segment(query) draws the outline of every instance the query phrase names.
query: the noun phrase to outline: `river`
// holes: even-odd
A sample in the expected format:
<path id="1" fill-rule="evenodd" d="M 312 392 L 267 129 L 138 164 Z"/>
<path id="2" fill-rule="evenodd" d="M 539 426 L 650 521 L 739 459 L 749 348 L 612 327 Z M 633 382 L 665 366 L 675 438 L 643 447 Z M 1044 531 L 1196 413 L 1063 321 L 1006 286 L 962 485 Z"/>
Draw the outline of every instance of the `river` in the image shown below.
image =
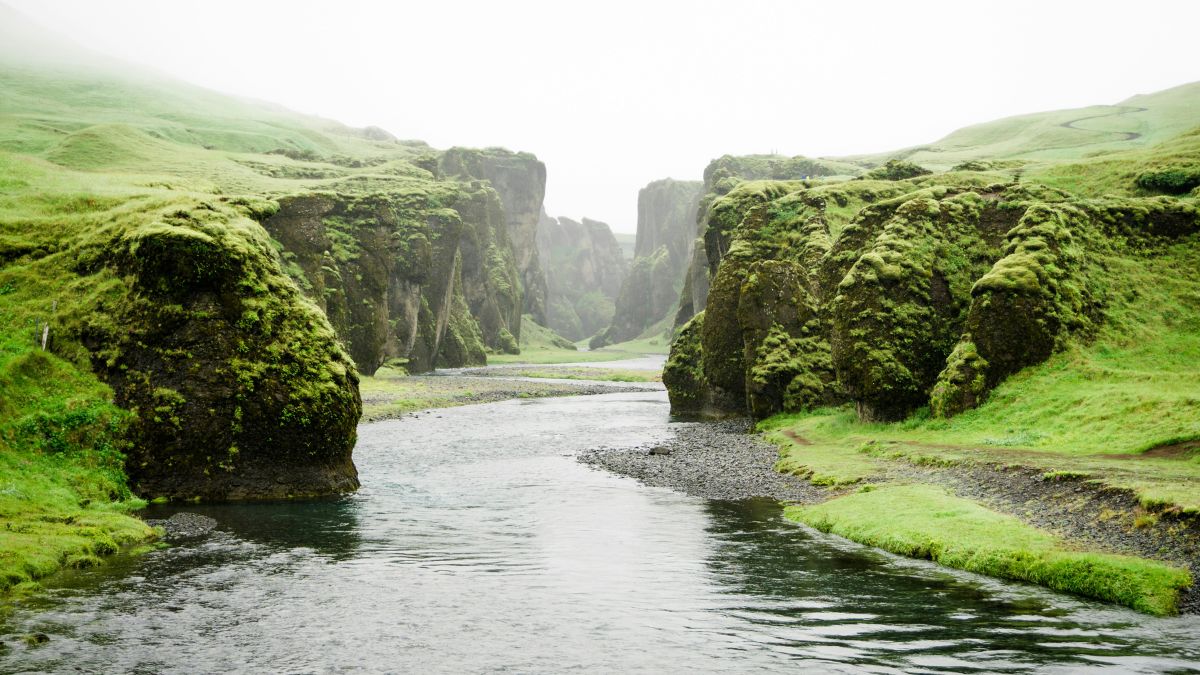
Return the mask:
<path id="1" fill-rule="evenodd" d="M 787 523 L 772 501 L 716 502 L 650 487 L 580 464 L 573 455 L 594 446 L 624 447 L 663 440 L 674 430 L 663 391 L 515 401 L 447 409 L 361 427 L 355 457 L 364 487 L 354 496 L 322 502 L 178 507 L 215 517 L 221 526 L 207 538 L 54 578 L 47 594 L 0 618 L 1 670 L 152 673 L 265 672 L 747 672 L 803 668 L 813 672 L 1200 672 L 1200 618 L 1160 619 L 1023 585 L 1004 583 L 885 554 Z M 16 636 L 44 631 L 50 642 L 26 649 Z M 158 507 L 152 516 L 168 516 L 174 507 Z"/>

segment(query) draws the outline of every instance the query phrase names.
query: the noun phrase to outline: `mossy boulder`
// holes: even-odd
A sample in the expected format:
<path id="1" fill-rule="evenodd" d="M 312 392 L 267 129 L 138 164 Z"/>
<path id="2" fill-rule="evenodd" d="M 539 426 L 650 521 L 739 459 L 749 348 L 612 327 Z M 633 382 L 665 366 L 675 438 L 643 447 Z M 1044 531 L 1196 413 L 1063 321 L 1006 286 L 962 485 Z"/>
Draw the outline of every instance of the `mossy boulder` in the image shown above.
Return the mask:
<path id="1" fill-rule="evenodd" d="M 357 488 L 357 474 L 351 459 L 361 407 L 356 369 L 323 314 L 287 279 L 266 233 L 256 224 L 223 206 L 203 203 L 192 208 L 169 211 L 84 250 L 77 258 L 76 271 L 104 283 L 95 308 L 67 319 L 66 341 L 84 347 L 96 373 L 113 388 L 117 405 L 131 412 L 126 468 L 134 492 L 147 497 L 226 499 L 284 498 L 345 492 Z"/>
<path id="2" fill-rule="evenodd" d="M 912 162 L 898 159 L 890 159 L 883 165 L 871 170 L 865 175 L 865 179 L 878 180 L 889 180 L 893 181 L 909 179 L 931 174 L 931 171 Z"/>

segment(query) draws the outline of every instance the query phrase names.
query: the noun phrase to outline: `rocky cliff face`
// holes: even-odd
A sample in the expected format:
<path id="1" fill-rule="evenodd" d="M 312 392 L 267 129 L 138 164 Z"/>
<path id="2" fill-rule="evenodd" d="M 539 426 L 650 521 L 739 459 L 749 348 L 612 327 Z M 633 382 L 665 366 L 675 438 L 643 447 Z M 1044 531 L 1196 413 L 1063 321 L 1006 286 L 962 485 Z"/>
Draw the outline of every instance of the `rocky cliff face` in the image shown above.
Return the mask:
<path id="1" fill-rule="evenodd" d="M 263 223 L 274 239 L 281 244 L 283 259 L 292 265 L 303 288 L 329 318 L 362 372 L 369 374 L 388 362 L 401 364 L 413 373 L 431 370 L 436 364 L 452 367 L 484 363 L 484 348 L 515 353 L 520 321 L 520 299 L 518 274 L 506 233 L 506 220 L 498 194 L 480 180 L 464 184 L 414 179 L 407 186 L 356 194 L 329 192 L 304 194 L 280 199 L 280 211 Z"/>
<path id="2" fill-rule="evenodd" d="M 305 299 L 283 272 L 264 230 L 243 215 L 265 216 L 274 204 L 216 200 L 182 208 L 118 214 L 125 223 L 81 244 L 73 255 L 73 272 L 91 292 L 79 307 L 61 306 L 54 351 L 75 363 L 87 363 L 113 390 L 116 404 L 130 412 L 125 466 L 134 492 L 149 497 L 224 499 L 274 499 L 351 491 L 359 485 L 351 456 L 361 409 L 356 370 L 322 313 Z"/>
<path id="3" fill-rule="evenodd" d="M 627 272 L 627 266 L 620 247 L 607 224 L 585 218 L 580 222 L 565 218 L 551 218 L 543 214 L 537 235 L 539 255 L 546 271 L 547 301 L 547 326 L 563 336 L 576 341 L 590 336 L 607 326 L 612 319 L 614 304 Z"/>
<path id="4" fill-rule="evenodd" d="M 546 282 L 536 243 L 537 228 L 543 211 L 542 207 L 546 182 L 546 167 L 530 153 L 513 152 L 500 148 L 477 149 L 453 148 L 441 154 L 438 160 L 438 170 L 446 177 L 459 180 L 486 180 L 499 195 L 505 213 L 506 229 L 521 281 L 522 311 L 532 315 L 536 322 L 544 324 L 546 320 Z M 519 322 L 513 335 L 519 338 Z"/>
<path id="5" fill-rule="evenodd" d="M 595 347 L 635 338 L 674 312 L 690 262 L 694 238 L 696 209 L 701 195 L 702 183 L 665 179 L 650 183 L 639 192 L 637 235 L 634 260 L 629 275 L 618 296 L 611 326 L 593 342 Z"/>
<path id="6" fill-rule="evenodd" d="M 802 180 L 843 174 L 852 175 L 861 172 L 859 168 L 838 162 L 808 158 L 803 156 L 789 157 L 768 155 L 732 156 L 727 154 L 709 163 L 703 174 L 704 179 L 693 220 L 694 224 L 691 252 L 675 318 L 675 328 L 680 328 L 693 316 L 704 309 L 713 275 L 727 244 L 719 233 L 729 224 L 720 222 L 721 214 L 710 213 L 709 208 L 719 198 L 727 194 L 741 182 L 751 180 Z"/>
<path id="7" fill-rule="evenodd" d="M 1001 380 L 1024 367 L 1045 360 L 1070 334 L 1086 334 L 1102 319 L 1107 294 L 1103 269 L 1116 247 L 1151 248 L 1200 227 L 1195 206 L 1163 198 L 1078 200 L 1063 192 L 1035 186 L 986 184 L 984 178 L 958 175 L 897 181 L 857 181 L 813 186 L 801 181 L 744 181 L 708 205 L 707 249 L 718 252 L 704 311 L 685 325 L 672 349 L 664 375 L 675 413 L 709 414 L 750 413 L 756 417 L 852 401 L 863 420 L 893 421 L 927 404 L 935 415 L 949 416 L 978 405 Z"/>

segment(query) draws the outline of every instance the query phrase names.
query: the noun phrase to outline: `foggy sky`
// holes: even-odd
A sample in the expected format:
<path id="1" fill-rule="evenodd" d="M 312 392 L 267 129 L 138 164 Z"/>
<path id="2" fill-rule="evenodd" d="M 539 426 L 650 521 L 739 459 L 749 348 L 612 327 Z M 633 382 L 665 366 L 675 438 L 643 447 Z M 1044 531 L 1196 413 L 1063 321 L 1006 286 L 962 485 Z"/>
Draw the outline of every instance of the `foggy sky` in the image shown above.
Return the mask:
<path id="1" fill-rule="evenodd" d="M 551 215 L 600 219 L 619 231 L 635 230 L 637 189 L 662 176 L 698 180 L 707 161 L 722 154 L 775 153 L 821 156 L 884 151 L 930 142 L 961 126 L 1013 114 L 1106 103 L 1200 79 L 1194 32 L 1200 21 L 1200 2 L 860 2 L 704 1 L 574 3 L 497 0 L 474 2 L 306 2 L 106 0 L 7 0 L 13 7 L 86 46 L 220 91 L 272 101 L 357 126 L 380 125 L 401 138 L 419 138 L 437 147 L 499 145 L 535 153 L 548 165 L 547 209 Z"/>

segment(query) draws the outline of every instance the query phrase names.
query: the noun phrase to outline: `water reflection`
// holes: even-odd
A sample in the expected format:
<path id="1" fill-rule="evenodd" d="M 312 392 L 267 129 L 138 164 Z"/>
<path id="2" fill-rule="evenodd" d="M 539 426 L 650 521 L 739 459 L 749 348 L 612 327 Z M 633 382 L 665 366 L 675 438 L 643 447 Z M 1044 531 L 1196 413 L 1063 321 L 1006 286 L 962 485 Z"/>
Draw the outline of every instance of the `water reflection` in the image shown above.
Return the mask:
<path id="1" fill-rule="evenodd" d="M 360 498 L 353 496 L 320 500 L 261 502 L 238 504 L 178 504 L 153 505 L 140 514 L 145 518 L 165 519 L 178 512 L 188 512 L 209 516 L 217 521 L 220 530 L 241 539 L 283 549 L 303 547 L 337 560 L 353 557 L 362 542 L 359 530 Z"/>

